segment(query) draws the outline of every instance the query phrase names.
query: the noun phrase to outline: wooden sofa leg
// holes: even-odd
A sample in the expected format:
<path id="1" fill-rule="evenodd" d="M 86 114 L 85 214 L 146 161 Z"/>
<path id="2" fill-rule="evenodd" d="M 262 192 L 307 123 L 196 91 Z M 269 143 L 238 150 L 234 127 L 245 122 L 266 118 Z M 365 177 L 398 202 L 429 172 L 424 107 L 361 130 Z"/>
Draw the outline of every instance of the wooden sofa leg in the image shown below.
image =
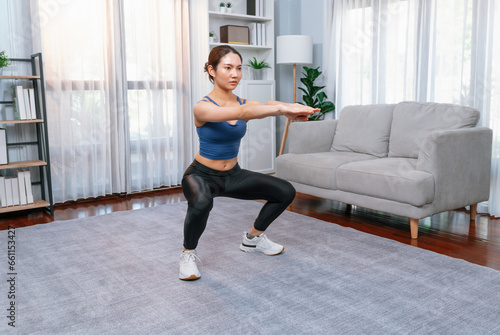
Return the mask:
<path id="1" fill-rule="evenodd" d="M 470 205 L 470 221 L 472 222 L 476 220 L 477 208 L 477 204 L 473 204 L 475 205 Z"/>
<path id="2" fill-rule="evenodd" d="M 418 237 L 418 233 L 419 219 L 416 219 L 410 218 L 410 224 L 411 238 L 413 239 L 417 239 Z"/>

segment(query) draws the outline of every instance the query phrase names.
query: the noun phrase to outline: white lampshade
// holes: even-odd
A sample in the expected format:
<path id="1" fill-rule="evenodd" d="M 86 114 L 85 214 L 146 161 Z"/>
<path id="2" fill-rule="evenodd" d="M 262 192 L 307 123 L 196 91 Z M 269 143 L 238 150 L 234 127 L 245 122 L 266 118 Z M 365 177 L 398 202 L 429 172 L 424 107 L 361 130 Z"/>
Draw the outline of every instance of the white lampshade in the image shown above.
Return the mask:
<path id="1" fill-rule="evenodd" d="M 277 37 L 276 52 L 276 64 L 313 64 L 313 40 L 311 36 L 303 35 L 285 35 Z"/>

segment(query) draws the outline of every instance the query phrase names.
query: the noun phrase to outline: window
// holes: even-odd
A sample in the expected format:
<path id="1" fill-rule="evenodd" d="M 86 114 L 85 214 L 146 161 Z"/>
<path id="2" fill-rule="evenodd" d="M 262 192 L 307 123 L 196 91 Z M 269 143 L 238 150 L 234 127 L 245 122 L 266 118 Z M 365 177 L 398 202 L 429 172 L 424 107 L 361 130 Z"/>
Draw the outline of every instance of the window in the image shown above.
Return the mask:
<path id="1" fill-rule="evenodd" d="M 185 78 L 177 78 L 177 72 L 187 64 L 179 63 L 186 51 L 182 43 L 183 30 L 189 30 L 190 17 L 178 13 L 189 13 L 187 4 L 171 0 L 129 0 L 113 1 L 109 0 L 69 1 L 60 4 L 50 0 L 39 0 L 38 5 L 41 37 L 44 53 L 47 82 L 47 101 L 49 113 L 49 128 L 55 201 L 60 202 L 109 194 L 147 190 L 163 186 L 179 185 L 184 166 L 184 146 L 191 146 L 191 140 L 180 131 L 185 127 L 188 104 L 178 101 Z"/>

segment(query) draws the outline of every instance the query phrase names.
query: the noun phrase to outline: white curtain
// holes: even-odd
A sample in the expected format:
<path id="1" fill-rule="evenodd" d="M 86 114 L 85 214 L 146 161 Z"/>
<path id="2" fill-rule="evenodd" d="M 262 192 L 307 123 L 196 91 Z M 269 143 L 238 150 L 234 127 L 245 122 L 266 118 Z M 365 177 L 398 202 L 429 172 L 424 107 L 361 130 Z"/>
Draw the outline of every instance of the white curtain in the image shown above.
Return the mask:
<path id="1" fill-rule="evenodd" d="M 203 1 L 173 0 L 39 0 L 30 2 L 35 49 L 43 51 L 47 90 L 46 94 L 54 199 L 56 203 L 84 198 L 148 190 L 164 186 L 174 186 L 179 184 L 185 168 L 193 158 L 197 146 L 193 132 L 192 107 L 207 86 L 202 84 L 206 80 L 199 65 L 193 63 L 208 58 L 207 3 Z"/>
<path id="2" fill-rule="evenodd" d="M 480 204 L 479 210 L 486 211 L 495 216 L 500 216 L 500 83 L 500 3 L 494 0 L 328 0 L 327 5 L 327 30 L 325 44 L 324 64 L 328 95 L 334 97 L 338 114 L 343 106 L 355 104 L 394 103 L 406 100 L 454 103 L 475 107 L 481 111 L 481 125 L 492 128 L 494 132 L 491 193 L 488 204 Z"/>

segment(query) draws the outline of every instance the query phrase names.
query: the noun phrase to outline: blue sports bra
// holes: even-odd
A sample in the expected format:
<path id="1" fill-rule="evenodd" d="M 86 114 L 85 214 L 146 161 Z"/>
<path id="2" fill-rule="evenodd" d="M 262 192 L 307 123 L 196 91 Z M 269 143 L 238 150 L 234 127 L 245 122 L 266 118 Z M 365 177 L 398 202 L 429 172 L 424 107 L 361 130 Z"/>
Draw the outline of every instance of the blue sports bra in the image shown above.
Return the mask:
<path id="1" fill-rule="evenodd" d="M 246 130 L 246 121 L 242 120 L 239 120 L 233 125 L 226 121 L 220 122 L 207 122 L 200 127 L 197 127 L 197 132 L 199 137 L 200 147 L 200 155 L 205 158 L 217 160 L 225 160 L 237 157 L 241 140 L 245 134 Z M 210 101 L 220 107 L 216 102 L 206 95 L 202 101 Z M 245 104 L 246 99 L 241 100 L 237 97 L 238 101 L 241 105 Z"/>

